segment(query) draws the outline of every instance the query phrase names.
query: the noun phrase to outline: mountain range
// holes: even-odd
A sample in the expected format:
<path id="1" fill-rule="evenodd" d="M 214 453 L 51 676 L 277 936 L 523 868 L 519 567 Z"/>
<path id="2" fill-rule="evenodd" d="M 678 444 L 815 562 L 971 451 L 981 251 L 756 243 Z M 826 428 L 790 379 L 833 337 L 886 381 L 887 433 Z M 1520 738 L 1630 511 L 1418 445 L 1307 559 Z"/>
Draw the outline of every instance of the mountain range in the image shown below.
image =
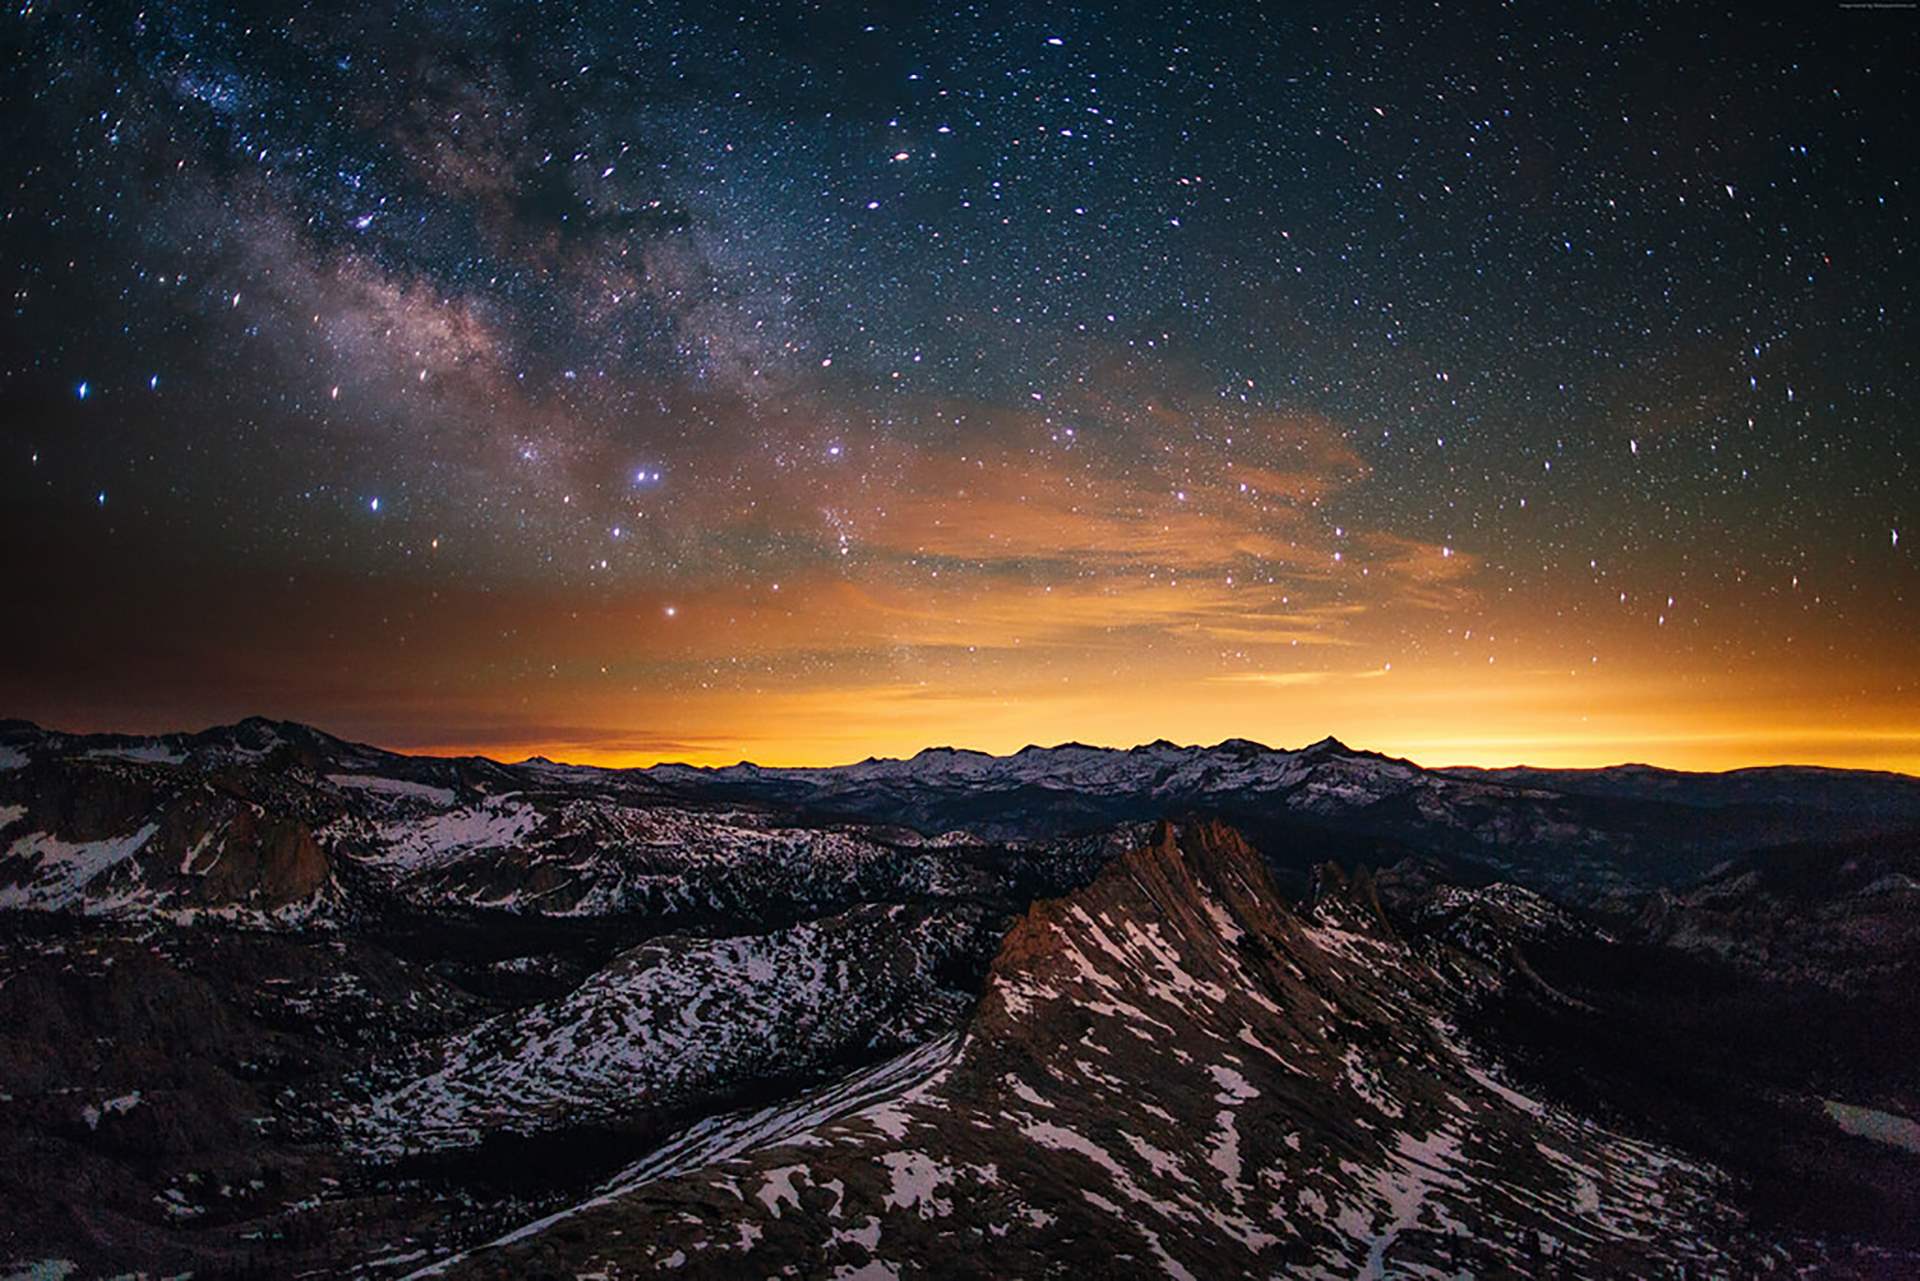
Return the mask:
<path id="1" fill-rule="evenodd" d="M 402 756 L 279 721 L 252 720 L 189 735 L 84 736 L 0 723 L 0 1276 L 1062 1276 L 1913 1276 L 1920 1257 L 1920 779 L 1797 767 L 1706 775 L 1657 770 L 1432 770 L 1339 744 L 1028 748 L 1004 758 L 946 748 L 830 769 L 603 768 Z"/>

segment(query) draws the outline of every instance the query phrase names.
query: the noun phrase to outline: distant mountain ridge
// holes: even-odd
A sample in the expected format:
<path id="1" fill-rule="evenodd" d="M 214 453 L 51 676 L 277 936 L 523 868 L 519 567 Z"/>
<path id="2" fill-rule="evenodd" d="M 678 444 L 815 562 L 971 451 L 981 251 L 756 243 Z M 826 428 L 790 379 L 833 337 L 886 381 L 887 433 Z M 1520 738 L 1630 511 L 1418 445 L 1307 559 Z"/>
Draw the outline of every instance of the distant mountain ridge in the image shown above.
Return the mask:
<path id="1" fill-rule="evenodd" d="M 1920 816 L 1920 777 L 1890 771 L 1795 765 L 1757 766 L 1718 772 L 1682 771 L 1639 763 L 1587 769 L 1548 769 L 1529 767 L 1490 769 L 1455 767 L 1440 771 L 1456 777 L 1504 782 L 1572 794 L 1651 800 L 1669 799 L 1700 807 L 1786 803 L 1907 820 Z"/>
<path id="2" fill-rule="evenodd" d="M 112 797 L 132 815 L 148 793 L 168 792 L 197 777 L 206 817 L 173 820 L 140 841 L 154 864 L 165 850 L 183 875 L 196 870 L 188 848 L 232 796 L 208 781 L 254 770 L 287 805 L 267 804 L 300 859 L 265 874 L 265 888 L 290 887 L 273 910 L 288 910 L 328 876 L 318 845 L 341 848 L 361 864 L 392 871 L 411 847 L 407 873 L 420 888 L 454 877 L 469 900 L 525 893 L 524 869 L 487 880 L 472 859 L 446 861 L 431 852 L 436 841 L 485 850 L 489 842 L 580 849 L 572 825 L 585 822 L 603 842 L 661 807 L 781 809 L 814 824 L 886 824 L 896 841 L 1026 842 L 1174 816 L 1217 816 L 1250 832 L 1287 883 L 1302 887 L 1308 868 L 1330 855 L 1385 865 L 1413 852 L 1461 859 L 1489 879 L 1507 879 L 1577 900 L 1691 882 L 1724 861 L 1763 848 L 1920 826 L 1920 779 L 1891 774 L 1790 767 L 1700 775 L 1630 766 L 1595 771 L 1426 769 L 1404 760 L 1350 748 L 1331 737 L 1292 751 L 1234 738 L 1212 746 L 1181 746 L 1162 740 L 1128 749 L 1030 746 L 1004 757 L 950 747 L 836 767 L 682 766 L 628 769 L 412 756 L 347 742 L 305 725 L 256 718 L 203 731 L 150 737 L 65 734 L 11 721 L 0 732 L 0 795 L 23 794 L 0 840 L 75 788 L 78 771 L 96 811 Z M 38 889 L 19 878 L 36 852 L 85 865 L 118 866 L 130 851 L 100 842 L 135 838 L 138 824 L 76 813 L 36 829 L 62 845 L 19 846 L 0 858 L 0 905 L 61 907 L 79 901 L 57 878 Z M 550 863 L 563 880 L 538 891 L 562 905 L 585 887 Z M 200 875 L 189 898 L 204 910 L 226 901 Z M 416 815 L 411 835 L 394 825 Z"/>
<path id="3" fill-rule="evenodd" d="M 256 716 L 199 730 L 147 735 L 107 732 L 68 733 L 19 718 L 0 718 L 0 751 L 23 751 L 29 744 L 131 758 L 181 756 L 257 758 L 275 750 L 312 753 L 336 760 L 486 763 L 497 768 L 534 767 L 656 777 L 667 780 L 782 780 L 819 785 L 911 778 L 928 784 L 956 778 L 978 781 L 1049 780 L 1077 785 L 1103 781 L 1138 786 L 1144 778 L 1177 765 L 1222 767 L 1234 761 L 1253 769 L 1334 757 L 1375 762 L 1383 766 L 1458 779 L 1574 793 L 1655 798 L 1665 794 L 1695 805 L 1730 804 L 1775 798 L 1792 788 L 1823 783 L 1852 787 L 1846 800 L 1869 796 L 1905 815 L 1920 815 L 1920 776 L 1885 770 L 1790 764 L 1742 767 L 1724 771 L 1690 771 L 1633 762 L 1582 768 L 1426 766 L 1369 749 L 1353 748 L 1331 734 L 1299 748 L 1278 748 L 1238 736 L 1212 744 L 1178 744 L 1163 738 L 1125 748 L 1093 746 L 1072 741 L 1050 746 L 1031 743 L 1006 755 L 943 745 L 927 746 L 909 757 L 869 757 L 854 763 L 826 766 L 763 766 L 747 760 L 727 766 L 696 766 L 672 762 L 625 768 L 576 765 L 539 756 L 512 763 L 480 755 L 430 757 L 344 739 L 309 724 Z"/>

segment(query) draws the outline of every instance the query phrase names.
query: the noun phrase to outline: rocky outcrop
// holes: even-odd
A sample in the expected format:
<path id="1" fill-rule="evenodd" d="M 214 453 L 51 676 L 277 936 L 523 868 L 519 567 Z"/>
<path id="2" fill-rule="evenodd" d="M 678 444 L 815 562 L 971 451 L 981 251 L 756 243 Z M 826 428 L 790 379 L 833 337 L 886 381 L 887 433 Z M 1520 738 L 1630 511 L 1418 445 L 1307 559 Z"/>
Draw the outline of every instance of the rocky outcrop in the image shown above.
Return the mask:
<path id="1" fill-rule="evenodd" d="M 1714 1172 L 1521 1093 L 1450 1022 L 1448 989 L 1345 891 L 1338 911 L 1289 910 L 1259 860 L 1229 829 L 1161 827 L 1082 890 L 1037 905 L 1005 936 L 978 1011 L 951 1052 L 891 1094 L 836 1113 L 829 1103 L 761 1146 L 632 1183 L 447 1267 L 451 1275 L 648 1274 L 661 1267 L 695 1275 L 1036 1276 L 1090 1268 L 1110 1277 L 1209 1277 L 1447 1271 L 1524 1276 L 1655 1270 L 1713 1259 L 1739 1229 Z"/>

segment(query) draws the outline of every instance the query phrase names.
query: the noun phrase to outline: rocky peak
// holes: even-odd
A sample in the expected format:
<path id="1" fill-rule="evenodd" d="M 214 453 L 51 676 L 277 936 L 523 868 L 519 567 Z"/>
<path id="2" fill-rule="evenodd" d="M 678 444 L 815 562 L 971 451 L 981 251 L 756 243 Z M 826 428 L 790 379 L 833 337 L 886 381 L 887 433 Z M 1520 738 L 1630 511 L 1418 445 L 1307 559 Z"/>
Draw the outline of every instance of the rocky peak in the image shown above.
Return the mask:
<path id="1" fill-rule="evenodd" d="M 542 1269 L 720 1277 L 802 1270 L 876 1276 L 951 1274 L 1038 1276 L 1098 1248 L 1100 1275 L 1134 1278 L 1295 1275 L 1544 1275 L 1533 1253 L 1547 1237 L 1564 1275 L 1659 1274 L 1699 1265 L 1729 1228 L 1711 1173 L 1521 1094 L 1501 1082 L 1455 1033 L 1450 989 L 1396 940 L 1292 914 L 1275 891 L 1259 858 L 1233 830 L 1217 823 L 1161 823 L 1080 890 L 1035 905 L 1006 937 L 974 1016 L 962 1034 L 882 1069 L 901 1083 L 879 1098 L 863 1080 L 851 1105 L 824 1094 L 793 1110 L 797 1127 L 716 1164 L 685 1166 L 598 1196 L 579 1208 L 459 1262 L 456 1275 L 513 1277 Z M 1369 900 L 1371 878 L 1329 878 L 1322 906 Z"/>
<path id="2" fill-rule="evenodd" d="M 1148 838 L 1113 859 L 1092 884 L 1076 895 L 1146 912 L 1152 917 L 1182 929 L 1192 927 L 1200 936 L 1217 936 L 1225 927 L 1218 910 L 1224 908 L 1240 930 L 1271 916 L 1281 901 L 1259 856 L 1232 827 L 1215 819 L 1178 823 L 1165 820 L 1155 823 Z"/>
<path id="3" fill-rule="evenodd" d="M 1337 864 L 1325 861 L 1314 868 L 1308 906 L 1315 918 L 1392 937 L 1394 932 L 1380 898 L 1372 870 L 1363 865 L 1350 876 Z"/>
<path id="4" fill-rule="evenodd" d="M 1286 910 L 1258 858 L 1233 829 L 1217 822 L 1177 823 L 1162 821 L 1140 842 L 1109 861 L 1093 882 L 1062 898 L 1036 902 L 1007 935 L 993 963 L 987 1008 L 998 1004 L 1014 1023 L 1022 1023 L 1029 1008 L 1082 988 L 1111 993 L 1191 989 L 1195 984 L 1218 993 L 1241 985 L 1246 980 L 1239 954 L 1250 937 L 1261 939 L 1267 952 L 1288 927 Z"/>

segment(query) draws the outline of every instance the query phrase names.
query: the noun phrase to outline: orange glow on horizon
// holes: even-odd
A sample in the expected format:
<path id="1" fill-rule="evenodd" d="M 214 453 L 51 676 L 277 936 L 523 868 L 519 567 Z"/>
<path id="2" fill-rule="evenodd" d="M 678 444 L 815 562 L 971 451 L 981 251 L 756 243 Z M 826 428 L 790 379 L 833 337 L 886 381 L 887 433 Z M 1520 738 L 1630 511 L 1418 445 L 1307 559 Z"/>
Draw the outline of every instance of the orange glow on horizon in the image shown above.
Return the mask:
<path id="1" fill-rule="evenodd" d="M 400 565 L 372 574 L 315 562 L 200 576 L 191 564 L 106 548 L 88 566 L 31 585 L 61 627 L 18 630 L 19 659 L 0 675 L 0 709 L 65 729 L 161 732 L 262 714 L 407 751 L 634 766 L 656 763 L 830 765 L 948 745 L 1004 754 L 1030 744 L 1257 741 L 1288 748 L 1327 737 L 1428 765 L 1595 767 L 1633 761 L 1696 771 L 1791 763 L 1920 772 L 1920 687 L 1912 672 L 1910 630 L 1879 596 L 1805 558 L 1688 569 L 1692 548 L 1656 541 L 1617 563 L 1564 548 L 1553 525 L 1538 556 L 1366 511 L 1368 472 L 1342 425 L 1309 414 L 1227 409 L 1215 395 L 1095 389 L 1043 411 L 920 404 L 931 437 L 908 446 L 883 433 L 854 437 L 831 466 L 793 466 L 787 446 L 743 451 L 727 483 L 689 490 L 645 519 L 620 515 L 623 546 L 650 539 L 653 572 L 522 573 L 393 520 Z M 1129 423 L 1134 452 L 1089 449 L 1055 430 L 1062 414 Z M 735 445 L 754 423 L 720 421 Z"/>
<path id="2" fill-rule="evenodd" d="M 700 736 L 672 742 L 626 742 L 621 735 L 496 735 L 403 745 L 408 751 L 517 760 L 536 755 L 587 766 L 642 767 L 665 762 L 712 766 L 748 761 L 767 766 L 836 766 L 871 757 L 907 757 L 928 746 L 951 746 L 1005 755 L 1026 746 L 1076 742 L 1123 749 L 1160 738 L 1189 745 L 1246 737 L 1279 748 L 1297 747 L 1331 734 L 1351 746 L 1434 766 L 1591 768 L 1632 762 L 1700 772 L 1785 764 L 1885 770 L 1920 775 L 1920 731 L 1909 721 L 1794 722 L 1769 703 L 1703 699 L 1677 704 L 1670 685 L 1534 672 L 1472 684 L 1458 674 L 1349 669 L 1282 673 L 1255 679 L 1199 678 L 1165 685 L 1155 693 L 1142 686 L 1056 681 L 1054 687 L 974 694 L 914 683 L 646 700 L 645 723 L 679 720 L 702 727 Z"/>

